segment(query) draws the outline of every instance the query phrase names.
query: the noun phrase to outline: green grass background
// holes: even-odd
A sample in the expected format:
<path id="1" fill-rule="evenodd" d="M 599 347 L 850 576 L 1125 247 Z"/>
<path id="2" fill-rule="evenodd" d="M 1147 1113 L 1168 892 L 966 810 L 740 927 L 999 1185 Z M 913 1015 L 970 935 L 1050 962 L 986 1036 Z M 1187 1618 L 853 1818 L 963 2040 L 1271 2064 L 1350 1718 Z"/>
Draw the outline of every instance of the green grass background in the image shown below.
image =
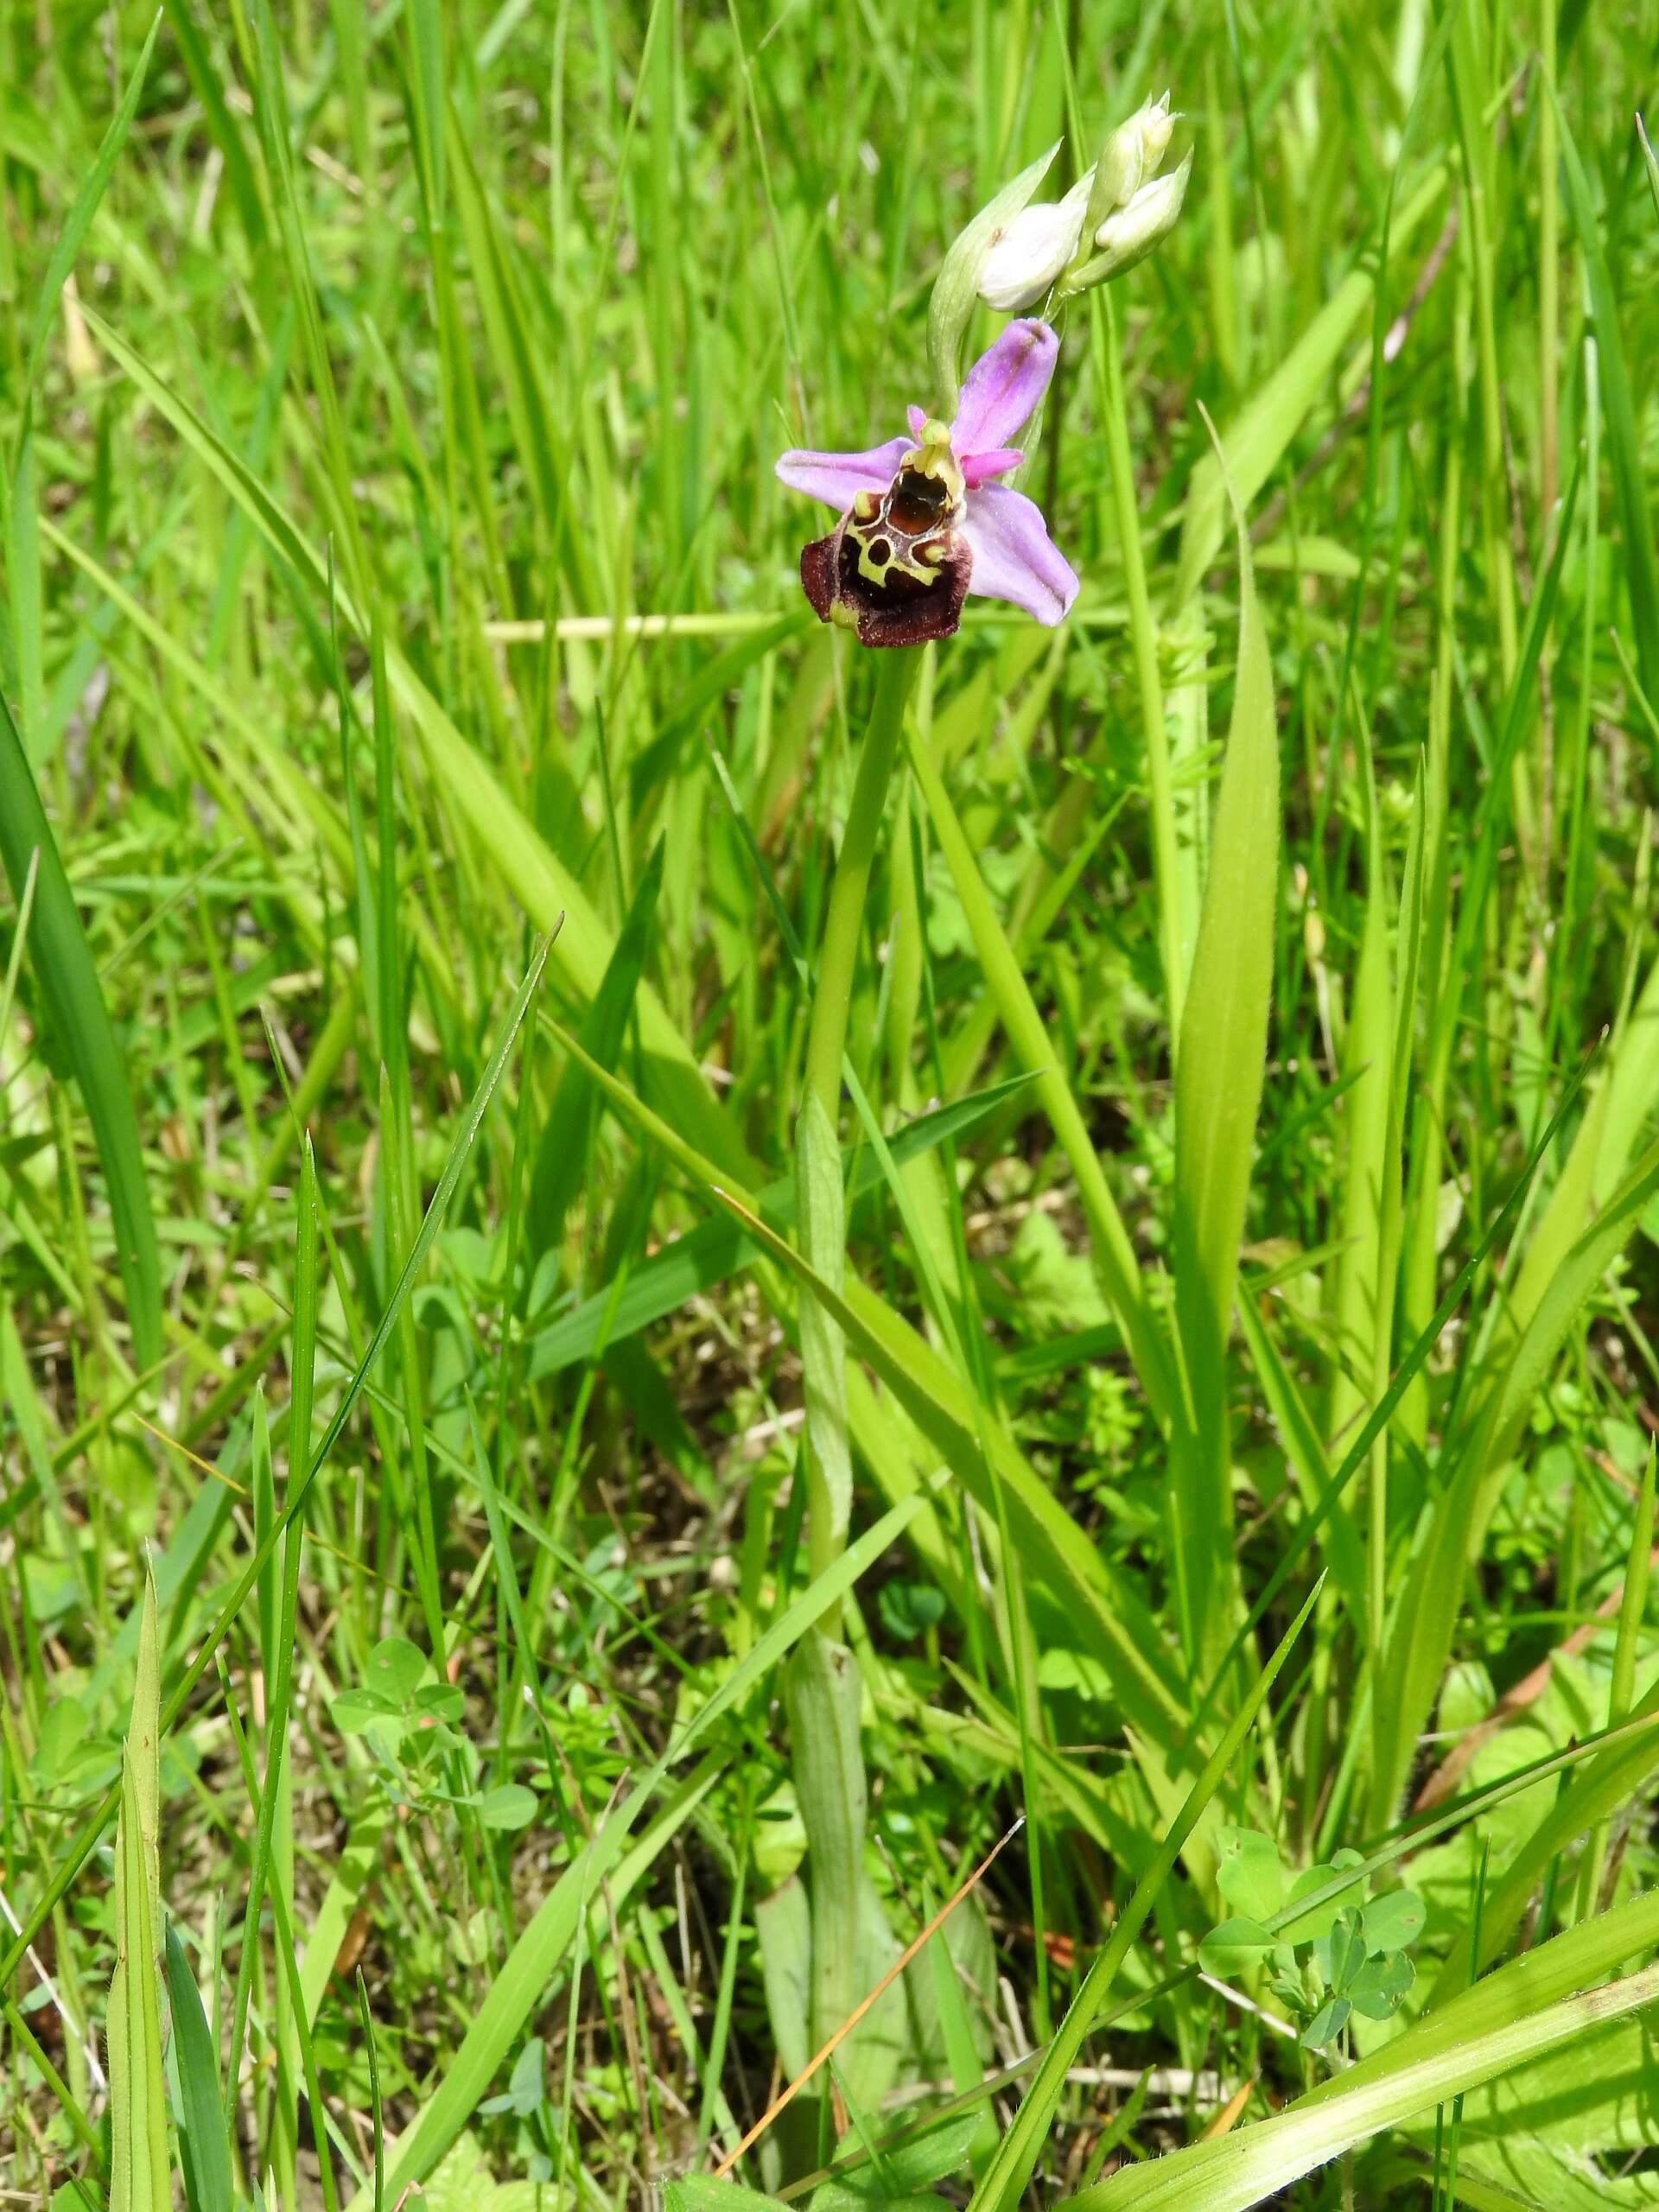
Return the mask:
<path id="1" fill-rule="evenodd" d="M 857 1484 L 843 1627 L 861 1688 L 867 1880 L 906 1943 L 1019 1815 L 1027 1826 L 914 1969 L 890 2069 L 867 2035 L 742 2164 L 750 2187 L 797 2193 L 842 2133 L 862 2165 L 824 2197 L 1159 2205 L 1636 2205 L 1659 2202 L 1649 1999 L 1659 1693 L 1647 1598 L 1659 1314 L 1659 957 L 1651 875 L 1658 696 L 1659 180 L 1635 124 L 1659 67 L 1651 10 L 1534 0 L 1216 5 L 405 0 L 0 5 L 0 2178 L 26 2202 L 94 2203 L 293 2204 L 622 2205 L 729 2151 L 804 2056 L 789 1884 L 804 1853 L 783 1664 L 823 1606 L 803 1531 L 798 1279 L 785 1243 L 810 972 L 874 678 L 799 598 L 794 562 L 821 518 L 772 478 L 783 447 L 874 443 L 927 397 L 927 292 L 949 241 L 1007 178 L 1057 139 L 1056 192 L 1166 83 L 1197 160 L 1174 236 L 1109 296 L 1076 302 L 1025 483 L 1084 582 L 1055 633 L 985 601 L 923 666 L 875 870 L 849 1024 L 849 1425 Z M 1370 2057 L 1303 2049 L 1261 1974 L 1199 1972 L 1240 1826 L 1300 1870 L 1354 1848 L 1427 1901 L 1411 1999 Z M 109 2024 L 117 1949 L 133 1947 L 168 2052 Z M 959 2099 L 941 2151 L 868 2153 L 918 2105 Z M 155 1726 L 140 1650 L 146 1554 L 155 1573 Z M 147 1825 L 173 1941 L 141 1910 Z"/>

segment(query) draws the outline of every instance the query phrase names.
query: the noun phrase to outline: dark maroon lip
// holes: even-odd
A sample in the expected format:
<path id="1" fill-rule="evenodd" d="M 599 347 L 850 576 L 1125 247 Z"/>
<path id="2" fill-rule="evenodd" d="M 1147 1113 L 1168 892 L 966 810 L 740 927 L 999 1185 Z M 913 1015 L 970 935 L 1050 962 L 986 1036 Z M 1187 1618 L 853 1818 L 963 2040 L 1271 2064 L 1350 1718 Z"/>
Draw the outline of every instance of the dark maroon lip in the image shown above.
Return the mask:
<path id="1" fill-rule="evenodd" d="M 943 544 L 944 556 L 936 572 L 926 581 L 906 569 L 894 567 L 879 584 L 859 571 L 859 539 L 849 532 L 850 516 L 843 516 L 832 533 L 804 547 L 799 564 L 804 593 L 822 622 L 839 619 L 855 629 L 861 645 L 879 648 L 915 645 L 953 634 L 958 628 L 972 569 L 971 547 L 954 531 L 928 530 L 929 543 Z"/>

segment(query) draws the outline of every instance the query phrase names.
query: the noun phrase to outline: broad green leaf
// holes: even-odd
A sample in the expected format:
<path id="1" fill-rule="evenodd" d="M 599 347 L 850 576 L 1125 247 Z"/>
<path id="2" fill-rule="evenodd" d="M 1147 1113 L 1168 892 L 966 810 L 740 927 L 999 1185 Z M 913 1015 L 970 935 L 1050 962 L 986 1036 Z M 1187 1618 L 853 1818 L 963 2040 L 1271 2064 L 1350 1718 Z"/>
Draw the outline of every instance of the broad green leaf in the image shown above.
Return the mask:
<path id="1" fill-rule="evenodd" d="M 689 2175 L 665 2183 L 664 2194 L 666 2212 L 786 2212 L 779 2201 L 728 2181 L 700 2175 Z"/>
<path id="2" fill-rule="evenodd" d="M 1285 1923 L 1280 1931 L 1280 1940 L 1294 1945 L 1327 1936 L 1339 1912 L 1355 1901 L 1352 1890 L 1345 1893 L 1337 1892 L 1323 1898 L 1319 1904 Z M 1302 1898 L 1313 1897 L 1328 1889 L 1342 1871 L 1334 1864 L 1312 1866 L 1299 1874 L 1291 1886 L 1285 1904 L 1293 1909 Z M 1356 1886 L 1362 1885 L 1362 1878 L 1356 1878 Z"/>
<path id="3" fill-rule="evenodd" d="M 1332 1997 L 1326 1999 L 1302 2032 L 1300 2040 L 1305 2047 L 1316 2050 L 1326 2048 L 1337 2041 L 1351 2017 L 1353 2007 L 1348 1997 Z"/>
<path id="4" fill-rule="evenodd" d="M 905 2191 L 883 2187 L 867 2180 L 862 2186 L 833 2179 L 820 2185 L 810 2200 L 810 2212 L 944 2212 L 950 2200 L 931 2191 Z"/>
<path id="5" fill-rule="evenodd" d="M 790 1731 L 791 1770 L 808 1842 L 806 1872 L 811 1910 L 811 2003 L 808 2040 L 816 2050 L 851 2012 L 863 1992 L 856 1984 L 859 1891 L 862 1867 L 867 1793 L 859 1726 L 862 1680 L 849 1649 L 817 1630 L 799 1643 L 784 1675 L 784 1695 Z"/>
<path id="6" fill-rule="evenodd" d="M 1366 1960 L 1366 1948 L 1358 1913 L 1350 1907 L 1340 1911 L 1329 1934 L 1316 1945 L 1313 1955 L 1332 1993 L 1344 1995 Z"/>
<path id="7" fill-rule="evenodd" d="M 478 1802 L 478 1818 L 485 1828 L 515 1832 L 528 1827 L 537 1815 L 537 1802 L 535 1793 L 523 1784 L 505 1783 L 486 1793 Z"/>
<path id="8" fill-rule="evenodd" d="M 1456 2195 L 1469 2212 L 1650 2212 L 1659 2199 L 1651 2179 L 1639 2174 L 1613 2179 L 1597 2164 L 1524 2135 L 1471 2140 L 1465 2133 L 1459 2163 Z M 1432 2126 L 1423 2124 L 1427 2154 L 1432 2158 Z M 1412 2162 L 1412 2178 L 1421 2177 L 1421 2159 Z"/>
<path id="9" fill-rule="evenodd" d="M 1224 1650 L 1232 1624 L 1224 1597 L 1230 1581 L 1232 1505 L 1228 1344 L 1262 1084 L 1273 976 L 1279 847 L 1279 756 L 1271 671 L 1242 515 L 1237 511 L 1241 615 L 1234 705 L 1211 842 L 1211 857 L 1181 1025 L 1175 1077 L 1174 1274 L 1177 1317 L 1197 1433 L 1192 1485 L 1175 1499 L 1191 1645 L 1207 1671 Z"/>
<path id="10" fill-rule="evenodd" d="M 335 1727 L 345 1736 L 360 1734 L 373 1726 L 389 1726 L 393 1734 L 401 1734 L 405 1724 L 400 1704 L 373 1690 L 364 1688 L 346 1692 L 331 1700 L 329 1710 Z"/>
<path id="11" fill-rule="evenodd" d="M 1275 1947 L 1282 1939 L 1251 1918 L 1232 1917 L 1220 1923 L 1201 1941 L 1198 1949 L 1199 1961 L 1206 1973 L 1226 1979 L 1259 1961 L 1262 1955 Z"/>
<path id="12" fill-rule="evenodd" d="M 21 902 L 32 864 L 36 868 L 27 952 L 39 982 L 50 1045 L 65 1056 L 80 1089 L 106 1179 L 118 1267 L 126 1299 L 136 1365 L 147 1370 L 158 1363 L 162 1352 L 162 1319 L 158 1246 L 124 1056 L 116 1037 L 90 945 L 10 706 L 0 696 L 0 854 L 15 897 Z"/>
<path id="13" fill-rule="evenodd" d="M 1413 1985 L 1415 1972 L 1411 1961 L 1398 1951 L 1366 1961 L 1353 1977 L 1346 1992 L 1355 2010 L 1366 2018 L 1380 2021 L 1392 2017 Z"/>
<path id="14" fill-rule="evenodd" d="M 1649 2024 L 1638 2017 L 1609 2022 L 1589 2031 L 1569 2050 L 1484 2085 L 1464 2100 L 1464 2139 L 1498 2137 L 1510 2140 L 1527 2137 L 1588 2164 L 1599 2154 L 1628 2155 L 1649 2149 L 1653 2128 L 1651 2113 L 1656 2063 Z"/>
<path id="15" fill-rule="evenodd" d="M 760 1958 L 762 1983 L 773 2041 L 786 2078 L 793 2080 L 804 2072 L 813 2053 L 809 2038 L 812 1994 L 812 1940 L 810 1904 L 805 1883 L 798 1875 L 793 1875 L 755 1905 L 753 1917 Z"/>
<path id="16" fill-rule="evenodd" d="M 933 2125 L 925 2122 L 897 2145 L 882 2150 L 881 2167 L 886 2181 L 894 2189 L 915 2192 L 959 2173 L 966 2164 L 980 2123 L 980 2114 L 969 2112 Z"/>
<path id="17" fill-rule="evenodd" d="M 1372 1898 L 1362 1910 L 1362 1923 L 1367 1948 L 1373 1953 L 1389 1954 L 1401 1952 L 1418 1939 L 1425 1923 L 1427 1910 L 1421 1897 L 1410 1890 L 1399 1889 Z"/>
<path id="18" fill-rule="evenodd" d="M 1277 1913 L 1284 1901 L 1284 1874 L 1278 1847 L 1272 1836 L 1240 1827 L 1226 1827 L 1221 1829 L 1216 1883 L 1224 1898 L 1248 1919 L 1266 1920 Z"/>
<path id="19" fill-rule="evenodd" d="M 400 1706 L 409 1699 L 423 1680 L 427 1669 L 427 1656 L 408 1638 L 395 1637 L 384 1639 L 371 1650 L 365 1673 L 365 1688 Z"/>
<path id="20" fill-rule="evenodd" d="M 809 2043 L 814 2050 L 822 2046 L 893 1964 L 900 1949 L 863 1865 L 868 1793 L 861 1742 L 861 1677 L 850 1651 L 817 1629 L 799 1643 L 784 1675 L 784 1700 L 789 1723 L 791 1771 L 808 1846 L 804 1869 L 810 1906 Z M 906 2052 L 907 2021 L 904 1984 L 899 1980 L 836 2050 L 835 2066 L 848 2096 L 859 2106 L 878 2106 L 893 2087 Z M 829 2087 L 826 2076 L 814 2086 L 821 2093 Z"/>

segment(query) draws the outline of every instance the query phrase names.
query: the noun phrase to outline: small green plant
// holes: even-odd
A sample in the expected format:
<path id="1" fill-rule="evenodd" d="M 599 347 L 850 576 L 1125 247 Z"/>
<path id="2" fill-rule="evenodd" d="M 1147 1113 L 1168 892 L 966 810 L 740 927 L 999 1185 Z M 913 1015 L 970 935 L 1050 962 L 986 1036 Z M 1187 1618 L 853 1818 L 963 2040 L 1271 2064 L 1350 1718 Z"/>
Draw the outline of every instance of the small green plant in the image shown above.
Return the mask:
<path id="1" fill-rule="evenodd" d="M 1344 1874 L 1363 1866 L 1360 1853 L 1345 1850 L 1296 1874 L 1286 1867 L 1274 1838 L 1247 1827 L 1224 1828 L 1217 1885 L 1237 1915 L 1217 1924 L 1199 1946 L 1204 1969 L 1222 1979 L 1256 1966 L 1265 1967 L 1268 1986 L 1301 2028 L 1300 2041 L 1308 2050 L 1325 2050 L 1338 2044 L 1355 2014 L 1375 2022 L 1395 2014 L 1414 1983 L 1415 1968 L 1407 1953 L 1425 1924 L 1426 1906 L 1416 1892 L 1400 1888 L 1368 1897 L 1366 1877 L 1357 1872 L 1348 1890 L 1332 1889 Z"/>
<path id="2" fill-rule="evenodd" d="M 370 1653 L 362 1685 L 332 1700 L 331 1714 L 341 1735 L 361 1737 L 382 1765 L 390 1788 L 420 1802 L 467 1808 L 486 1828 L 513 1830 L 524 1827 L 536 1816 L 536 1794 L 521 1783 L 504 1783 L 483 1791 L 439 1786 L 436 1769 L 447 1761 L 448 1781 L 458 1770 L 469 1782 L 476 1780 L 480 1761 L 474 1746 L 455 1727 L 464 1713 L 464 1694 L 456 1686 L 427 1681 L 428 1658 L 412 1643 L 396 1637 L 381 1640 Z"/>

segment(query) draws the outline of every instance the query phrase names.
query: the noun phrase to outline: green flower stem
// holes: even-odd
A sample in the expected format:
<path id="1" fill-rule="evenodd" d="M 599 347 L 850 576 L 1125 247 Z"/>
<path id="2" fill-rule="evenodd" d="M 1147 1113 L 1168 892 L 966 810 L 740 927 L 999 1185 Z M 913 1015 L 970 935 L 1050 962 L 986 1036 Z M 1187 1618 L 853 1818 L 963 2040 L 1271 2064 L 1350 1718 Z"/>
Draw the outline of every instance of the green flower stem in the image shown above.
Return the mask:
<path id="1" fill-rule="evenodd" d="M 1178 841 L 1165 708 L 1159 669 L 1157 632 L 1147 588 L 1135 486 L 1119 339 L 1109 287 L 1102 284 L 1090 295 L 1094 359 L 1112 475 L 1147 761 L 1160 946 L 1165 977 L 1172 1065 L 1177 1055 L 1187 977 L 1187 950 L 1181 923 Z"/>
<path id="2" fill-rule="evenodd" d="M 876 696 L 861 751 L 851 806 L 835 869 L 815 984 L 806 1052 L 804 1093 L 796 1129 L 799 1232 L 803 1254 L 817 1274 L 839 1287 L 845 1270 L 845 1218 L 836 1128 L 850 998 L 870 874 L 907 703 L 919 664 L 918 649 L 885 650 L 878 665 Z M 851 1475 L 845 1402 L 845 1347 L 839 1330 L 812 1300 L 803 1302 L 801 1332 L 806 1415 L 810 1562 L 816 1575 L 835 1562 L 845 1547 L 850 1512 Z"/>
<path id="3" fill-rule="evenodd" d="M 817 976 L 806 1056 L 806 1090 L 818 1099 L 833 1126 L 838 1117 L 842 1066 L 856 954 L 874 856 L 901 734 L 905 711 L 919 669 L 919 647 L 884 650 L 878 663 L 876 695 L 861 753 L 851 806 L 836 866 Z"/>
<path id="4" fill-rule="evenodd" d="M 795 1130 L 798 1236 L 803 1255 L 817 1274 L 839 1289 L 845 1275 L 846 1221 L 837 1122 L 850 1000 L 873 863 L 920 651 L 885 650 L 878 659 L 875 697 L 859 758 L 851 805 L 836 861 L 812 995 L 803 1098 Z M 827 1612 L 791 1660 L 785 1686 L 792 1749 L 791 1764 L 806 1837 L 811 1964 L 809 2026 L 815 2048 L 848 2016 L 863 1990 L 860 1937 L 866 1793 L 860 1738 L 861 1678 L 849 1652 L 838 1642 L 839 1605 Z M 837 1563 L 849 1541 L 852 1484 L 846 1402 L 846 1352 L 842 1332 L 813 1298 L 802 1296 L 799 1322 L 805 1405 L 809 1558 L 814 1577 Z M 860 2038 L 843 2050 L 842 2063 L 860 2080 Z"/>

